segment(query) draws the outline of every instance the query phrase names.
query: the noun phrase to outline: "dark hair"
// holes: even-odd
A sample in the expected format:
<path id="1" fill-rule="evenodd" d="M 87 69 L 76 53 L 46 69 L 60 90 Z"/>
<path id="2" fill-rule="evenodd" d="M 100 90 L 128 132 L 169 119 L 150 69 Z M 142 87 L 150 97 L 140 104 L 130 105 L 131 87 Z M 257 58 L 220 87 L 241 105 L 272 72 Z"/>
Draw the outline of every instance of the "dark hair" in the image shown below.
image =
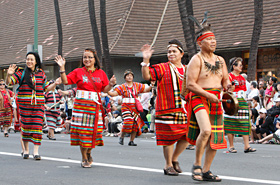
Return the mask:
<path id="1" fill-rule="evenodd" d="M 251 109 L 252 113 L 251 117 L 254 123 L 255 123 L 256 119 L 257 118 L 259 114 L 257 110 L 254 108 Z"/>
<path id="2" fill-rule="evenodd" d="M 278 92 L 278 91 L 277 87 L 278 83 L 275 83 L 272 85 L 274 89 Z"/>
<path id="3" fill-rule="evenodd" d="M 274 84 L 275 82 L 276 84 L 277 80 L 275 77 L 271 77 L 271 81 L 272 80 Z"/>
<path id="4" fill-rule="evenodd" d="M 125 69 L 124 76 L 124 80 L 128 74 L 132 74 L 134 79 L 134 74 L 131 69 L 127 69 L 126 71 Z"/>
<path id="5" fill-rule="evenodd" d="M 253 99 L 257 101 L 259 104 L 259 97 L 258 96 L 254 96 Z"/>
<path id="6" fill-rule="evenodd" d="M 84 51 L 84 52 L 89 51 L 93 53 L 95 60 L 94 68 L 95 67 L 97 69 L 101 69 L 101 66 L 100 61 L 95 50 L 91 48 L 86 48 Z M 83 57 L 82 55 L 82 60 L 81 65 L 82 67 L 86 66 L 83 64 Z"/>
<path id="7" fill-rule="evenodd" d="M 263 95 L 264 93 L 264 89 L 260 89 L 262 90 L 259 90 L 259 94 Z"/>
<path id="8" fill-rule="evenodd" d="M 251 85 L 255 88 L 257 88 L 257 84 L 254 80 L 252 83 L 251 81 Z"/>
<path id="9" fill-rule="evenodd" d="M 32 72 L 31 69 L 26 66 L 25 68 L 25 72 L 24 79 L 27 84 L 31 89 L 35 90 L 34 87 L 34 86 L 30 77 Z M 39 69 L 43 68 L 42 67 L 40 58 L 38 53 L 36 52 L 28 52 L 26 55 L 26 57 L 31 54 L 32 55 L 35 57 L 36 64 L 35 65 L 35 69 L 33 70 Z"/>
<path id="10" fill-rule="evenodd" d="M 230 62 L 230 70 L 233 71 L 233 66 L 237 66 L 239 61 L 242 62 L 243 61 L 242 58 L 238 57 L 234 57 L 232 58 L 231 58 L 229 62 Z"/>
<path id="11" fill-rule="evenodd" d="M 200 36 L 201 36 L 206 32 L 207 32 L 211 31 L 212 33 L 211 27 L 210 23 L 209 26 L 205 26 L 200 30 L 195 33 L 196 37 L 196 42 L 197 40 Z"/>
<path id="12" fill-rule="evenodd" d="M 66 113 L 64 111 L 61 115 L 61 118 L 64 119 L 67 117 Z"/>
<path id="13" fill-rule="evenodd" d="M 176 39 L 173 39 L 169 41 L 168 44 L 170 45 L 171 44 L 175 44 L 179 46 L 182 50 L 179 49 L 179 50 L 182 54 L 184 52 L 182 43 Z"/>

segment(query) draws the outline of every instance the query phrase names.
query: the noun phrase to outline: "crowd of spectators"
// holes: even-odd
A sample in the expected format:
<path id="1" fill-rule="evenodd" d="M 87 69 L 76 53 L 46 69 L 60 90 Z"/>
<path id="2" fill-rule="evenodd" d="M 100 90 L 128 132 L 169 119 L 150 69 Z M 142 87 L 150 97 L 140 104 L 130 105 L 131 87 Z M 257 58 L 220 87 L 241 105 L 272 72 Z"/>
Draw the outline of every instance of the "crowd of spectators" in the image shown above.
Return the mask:
<path id="1" fill-rule="evenodd" d="M 250 109 L 251 121 L 252 130 L 250 140 L 250 144 L 259 143 L 275 143 L 279 144 L 280 138 L 280 130 L 279 132 L 280 124 L 280 81 L 278 83 L 277 78 L 273 77 L 269 77 L 267 82 L 261 79 L 260 78 L 259 82 L 253 81 L 250 84 L 249 93 L 247 90 L 247 101 Z"/>

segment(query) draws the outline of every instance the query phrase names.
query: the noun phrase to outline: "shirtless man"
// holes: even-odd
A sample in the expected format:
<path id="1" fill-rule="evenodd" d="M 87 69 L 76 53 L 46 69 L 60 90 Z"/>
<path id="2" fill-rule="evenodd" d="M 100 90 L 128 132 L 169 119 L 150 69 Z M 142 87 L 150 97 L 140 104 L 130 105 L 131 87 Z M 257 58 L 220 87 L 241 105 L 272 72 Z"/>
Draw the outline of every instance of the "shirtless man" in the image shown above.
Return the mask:
<path id="1" fill-rule="evenodd" d="M 211 181 L 218 182 L 222 180 L 210 171 L 210 167 L 216 153 L 216 150 L 226 148 L 227 144 L 224 135 L 223 124 L 222 119 L 223 111 L 220 104 L 219 100 L 222 86 L 224 90 L 228 90 L 232 87 L 229 81 L 228 71 L 225 62 L 223 58 L 214 54 L 216 47 L 216 42 L 215 35 L 210 31 L 210 27 L 206 26 L 197 34 L 197 43 L 201 50 L 199 53 L 193 56 L 188 66 L 186 86 L 191 92 L 186 96 L 189 103 L 188 108 L 189 121 L 188 122 L 188 137 L 190 144 L 196 144 L 196 151 L 195 162 L 192 169 L 192 176 L 193 180 L 202 181 Z M 206 153 L 203 168 L 201 168 L 202 158 L 206 148 Z"/>

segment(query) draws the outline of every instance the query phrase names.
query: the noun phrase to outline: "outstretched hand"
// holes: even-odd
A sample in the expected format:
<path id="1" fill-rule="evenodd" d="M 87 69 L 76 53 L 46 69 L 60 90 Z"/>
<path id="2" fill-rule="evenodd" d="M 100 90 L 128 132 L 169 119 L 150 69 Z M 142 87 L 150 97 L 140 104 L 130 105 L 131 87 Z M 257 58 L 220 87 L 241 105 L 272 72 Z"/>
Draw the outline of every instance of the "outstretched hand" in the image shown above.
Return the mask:
<path id="1" fill-rule="evenodd" d="M 114 86 L 116 84 L 116 80 L 115 75 L 113 75 L 110 80 L 109 83 L 110 86 Z"/>
<path id="2" fill-rule="evenodd" d="M 143 57 L 143 59 L 150 59 L 154 51 L 150 45 L 146 44 L 144 45 L 143 45 L 141 49 Z"/>
<path id="3" fill-rule="evenodd" d="M 61 55 L 57 55 L 59 56 L 55 57 L 55 61 L 60 67 L 65 66 L 66 61 L 65 60 Z"/>
<path id="4" fill-rule="evenodd" d="M 12 75 L 16 72 L 15 71 L 17 68 L 16 64 L 11 64 L 8 69 L 7 72 L 7 74 Z"/>
<path id="5" fill-rule="evenodd" d="M 60 85 L 62 82 L 61 77 L 60 77 L 56 79 L 55 82 L 56 85 Z"/>

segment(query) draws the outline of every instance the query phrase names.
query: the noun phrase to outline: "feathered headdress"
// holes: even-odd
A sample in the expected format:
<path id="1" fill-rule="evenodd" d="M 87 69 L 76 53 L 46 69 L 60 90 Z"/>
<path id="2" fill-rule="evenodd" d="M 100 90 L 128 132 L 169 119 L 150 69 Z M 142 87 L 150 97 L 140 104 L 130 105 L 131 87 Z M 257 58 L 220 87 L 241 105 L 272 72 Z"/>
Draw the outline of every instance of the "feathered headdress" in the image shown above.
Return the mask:
<path id="1" fill-rule="evenodd" d="M 202 35 L 202 32 L 209 31 L 211 31 L 211 24 L 208 24 L 207 20 L 212 17 L 215 17 L 213 16 L 208 16 L 209 11 L 206 11 L 204 14 L 204 18 L 203 18 L 201 23 L 194 17 L 190 15 L 188 18 L 194 22 L 198 28 L 199 29 L 196 33 L 197 36 L 195 37 L 197 38 Z"/>
<path id="2" fill-rule="evenodd" d="M 208 26 L 209 27 L 212 25 L 207 23 L 208 18 L 215 17 L 213 16 L 208 16 L 209 11 L 206 11 L 204 14 L 204 18 L 200 24 L 199 22 L 196 18 L 191 15 L 187 18 L 191 19 L 193 22 L 194 20 L 194 22 L 200 30 Z"/>

